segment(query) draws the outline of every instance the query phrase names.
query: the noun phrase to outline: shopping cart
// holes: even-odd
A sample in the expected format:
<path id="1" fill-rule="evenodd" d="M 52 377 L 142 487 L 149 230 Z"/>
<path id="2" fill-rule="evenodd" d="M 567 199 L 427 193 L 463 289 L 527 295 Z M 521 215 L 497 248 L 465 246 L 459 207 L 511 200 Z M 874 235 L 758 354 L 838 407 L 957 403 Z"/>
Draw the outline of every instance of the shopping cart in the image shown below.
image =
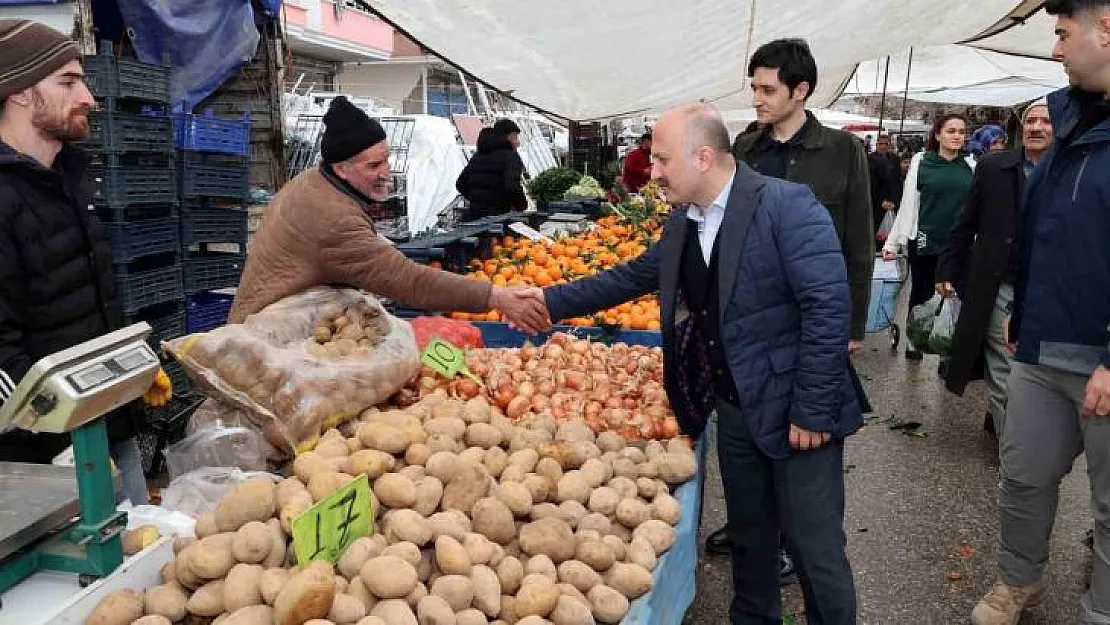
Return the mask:
<path id="1" fill-rule="evenodd" d="M 866 333 L 888 331 L 892 350 L 897 350 L 901 337 L 901 330 L 896 322 L 897 306 L 899 295 L 908 275 L 908 264 L 905 256 L 898 256 L 895 260 L 885 261 L 879 253 L 876 258 L 873 272 L 870 301 L 866 329 Z"/>

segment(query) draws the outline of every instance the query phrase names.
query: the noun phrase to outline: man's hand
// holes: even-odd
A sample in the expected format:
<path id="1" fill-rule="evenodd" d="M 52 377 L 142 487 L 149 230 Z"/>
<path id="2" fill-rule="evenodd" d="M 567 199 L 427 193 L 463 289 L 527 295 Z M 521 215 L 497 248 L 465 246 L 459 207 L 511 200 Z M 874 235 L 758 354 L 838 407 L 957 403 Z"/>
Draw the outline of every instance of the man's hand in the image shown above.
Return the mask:
<path id="1" fill-rule="evenodd" d="M 897 208 L 894 202 L 890 200 L 883 200 L 881 204 L 882 209 L 886 211 L 893 211 Z"/>
<path id="2" fill-rule="evenodd" d="M 884 248 L 882 252 L 882 257 L 884 261 L 891 261 L 896 260 L 897 256 L 896 252 L 888 248 Z"/>
<path id="3" fill-rule="evenodd" d="M 1016 353 L 1018 346 L 1016 341 L 1011 340 L 1010 333 L 1010 327 L 1012 315 L 1006 315 L 1002 321 L 1002 329 L 1003 341 L 1007 346 L 1011 353 Z"/>
<path id="4" fill-rule="evenodd" d="M 159 368 L 152 385 L 148 391 L 143 396 L 143 400 L 148 406 L 155 407 L 161 407 L 167 405 L 172 397 L 172 383 L 168 376 L 162 368 Z"/>
<path id="5" fill-rule="evenodd" d="M 490 307 L 500 311 L 508 320 L 511 326 L 529 334 L 536 334 L 549 330 L 552 324 L 550 320 L 542 290 L 537 288 L 521 288 L 493 287 L 490 298 Z"/>
<path id="6" fill-rule="evenodd" d="M 953 286 L 950 282 L 944 281 L 946 282 L 939 282 L 935 284 L 936 291 L 945 299 L 951 299 L 956 296 L 956 292 Z"/>
<path id="7" fill-rule="evenodd" d="M 862 349 L 863 345 L 863 341 L 852 339 L 849 342 L 848 351 L 850 356 L 854 355 Z"/>
<path id="8" fill-rule="evenodd" d="M 1089 416 L 1106 417 L 1110 416 L 1110 369 L 1100 365 L 1093 373 L 1086 387 L 1085 398 L 1083 408 L 1083 414 Z"/>
<path id="9" fill-rule="evenodd" d="M 815 450 L 828 443 L 832 435 L 827 432 L 811 432 L 798 427 L 792 424 L 790 427 L 789 440 L 791 448 L 800 451 Z"/>

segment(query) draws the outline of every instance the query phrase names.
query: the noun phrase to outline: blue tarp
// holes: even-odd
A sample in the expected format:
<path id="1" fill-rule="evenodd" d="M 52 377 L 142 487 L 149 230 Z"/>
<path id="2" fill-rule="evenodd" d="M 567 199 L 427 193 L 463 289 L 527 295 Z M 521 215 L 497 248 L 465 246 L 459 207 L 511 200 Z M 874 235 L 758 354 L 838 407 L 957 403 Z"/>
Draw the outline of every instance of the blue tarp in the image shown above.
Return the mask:
<path id="1" fill-rule="evenodd" d="M 119 10 L 128 29 L 138 58 L 143 62 L 162 63 L 168 60 L 172 67 L 171 96 L 175 111 L 191 112 L 196 105 L 212 93 L 244 64 L 254 57 L 260 37 L 255 22 L 254 12 L 250 0 L 118 0 Z M 263 4 L 267 10 L 280 7 L 280 0 L 264 0 Z"/>

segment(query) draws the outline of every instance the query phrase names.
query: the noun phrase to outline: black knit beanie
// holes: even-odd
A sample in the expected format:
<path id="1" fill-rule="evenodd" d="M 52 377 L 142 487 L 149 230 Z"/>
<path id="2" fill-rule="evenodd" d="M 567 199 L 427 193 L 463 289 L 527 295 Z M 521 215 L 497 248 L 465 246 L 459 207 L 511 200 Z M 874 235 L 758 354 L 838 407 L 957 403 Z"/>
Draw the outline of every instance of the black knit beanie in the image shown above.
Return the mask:
<path id="1" fill-rule="evenodd" d="M 321 145 L 321 157 L 326 164 L 333 164 L 346 160 L 354 156 L 387 138 L 386 133 L 378 121 L 370 117 L 362 110 L 354 106 L 343 96 L 338 96 L 332 101 L 323 119 L 325 129 Z"/>
<path id="2" fill-rule="evenodd" d="M 0 19 L 0 101 L 11 95 L 32 87 L 67 63 L 81 58 L 79 47 L 75 41 L 54 29 L 40 23 L 22 19 Z"/>

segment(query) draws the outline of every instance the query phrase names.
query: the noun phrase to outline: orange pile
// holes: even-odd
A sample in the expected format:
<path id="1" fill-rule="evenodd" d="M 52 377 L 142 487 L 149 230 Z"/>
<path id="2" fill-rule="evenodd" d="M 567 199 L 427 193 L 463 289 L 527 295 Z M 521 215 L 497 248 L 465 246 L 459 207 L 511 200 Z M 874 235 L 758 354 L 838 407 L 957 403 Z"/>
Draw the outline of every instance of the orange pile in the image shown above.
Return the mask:
<path id="1" fill-rule="evenodd" d="M 625 223 L 618 217 L 612 216 L 597 220 L 598 227 L 591 231 L 557 239 L 553 243 L 506 236 L 494 245 L 492 259 L 472 261 L 470 277 L 500 286 L 530 285 L 542 288 L 565 283 L 595 274 L 637 257 L 661 237 L 661 218 L 635 224 Z M 561 320 L 564 324 L 583 327 L 610 325 L 639 330 L 660 330 L 660 310 L 657 296 L 653 294 L 588 317 Z M 497 321 L 502 318 L 496 311 L 476 314 L 452 313 L 454 319 L 474 321 Z"/>

